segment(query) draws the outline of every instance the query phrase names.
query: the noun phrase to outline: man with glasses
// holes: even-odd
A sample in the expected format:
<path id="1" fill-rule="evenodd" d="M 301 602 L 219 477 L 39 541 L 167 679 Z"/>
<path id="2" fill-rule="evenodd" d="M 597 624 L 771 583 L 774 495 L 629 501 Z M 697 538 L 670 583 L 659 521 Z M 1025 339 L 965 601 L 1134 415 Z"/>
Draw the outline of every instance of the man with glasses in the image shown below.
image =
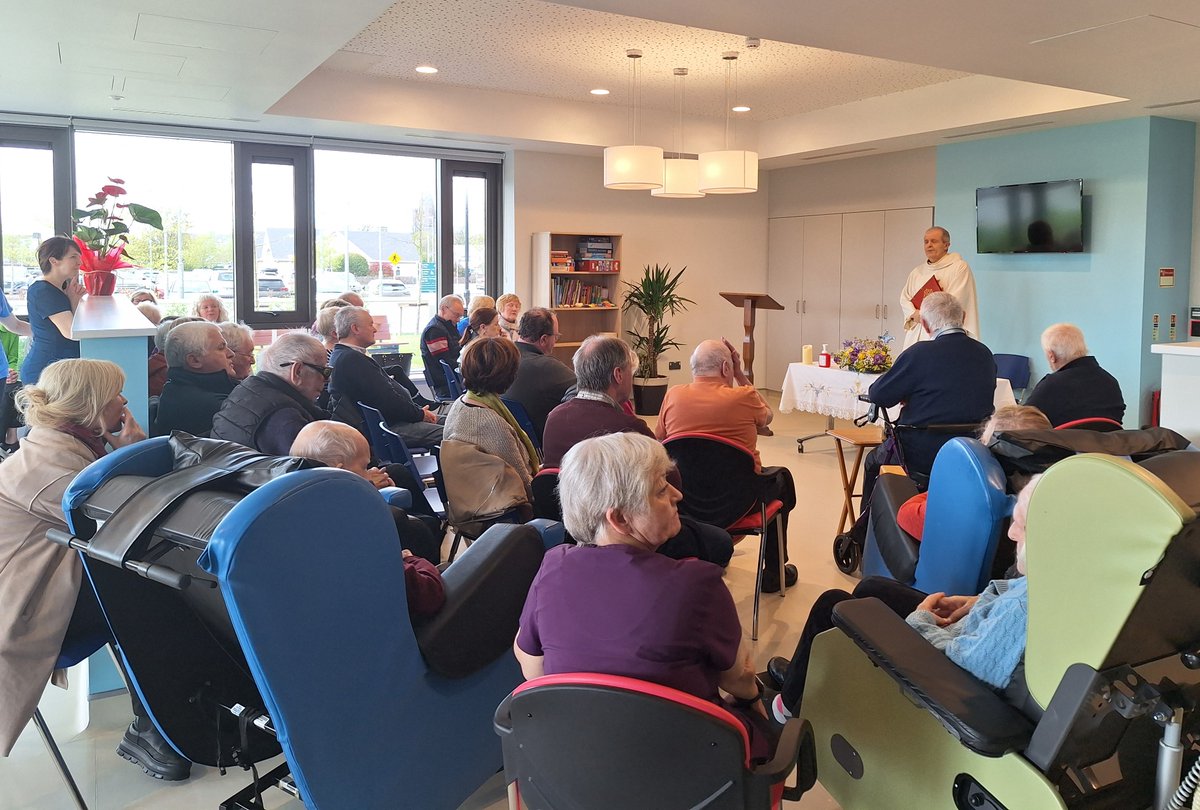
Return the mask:
<path id="1" fill-rule="evenodd" d="M 320 341 L 305 332 L 297 330 L 280 336 L 262 351 L 259 362 L 260 371 L 239 383 L 213 418 L 212 437 L 236 442 L 266 454 L 287 455 L 296 436 L 305 425 L 330 416 L 315 403 L 332 371 L 326 364 L 325 350 Z"/>
<path id="2" fill-rule="evenodd" d="M 537 434 L 534 439 L 541 444 L 548 415 L 576 385 L 576 376 L 570 368 L 552 355 L 560 335 L 557 317 L 551 310 L 536 306 L 526 311 L 519 320 L 516 344 L 520 352 L 520 362 L 515 380 L 503 397 L 519 402 L 528 414 Z"/>
<path id="3" fill-rule="evenodd" d="M 235 380 L 240 382 L 250 376 L 254 363 L 254 347 L 252 330 L 246 325 L 232 322 L 224 322 L 218 325 L 233 356 L 231 363 L 231 375 Z"/>
<path id="4" fill-rule="evenodd" d="M 338 341 L 328 360 L 334 371 L 330 380 L 330 393 L 335 398 L 355 403 L 360 402 L 379 410 L 388 426 L 411 446 L 430 447 L 441 444 L 443 429 L 432 412 L 415 404 L 409 392 L 365 352 L 375 341 L 376 328 L 371 314 L 361 307 L 349 306 L 338 310 L 334 323 Z"/>

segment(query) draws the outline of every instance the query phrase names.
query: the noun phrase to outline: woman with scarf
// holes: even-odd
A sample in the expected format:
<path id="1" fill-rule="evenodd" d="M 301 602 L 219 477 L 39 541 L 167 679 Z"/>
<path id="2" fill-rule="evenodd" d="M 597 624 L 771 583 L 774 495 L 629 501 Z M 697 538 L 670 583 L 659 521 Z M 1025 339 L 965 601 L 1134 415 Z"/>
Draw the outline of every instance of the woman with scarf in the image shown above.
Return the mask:
<path id="1" fill-rule="evenodd" d="M 6 756 L 34 711 L 61 650 L 83 640 L 108 636 L 107 626 L 91 586 L 85 583 L 79 553 L 45 539 L 48 529 L 68 529 L 61 505 L 65 491 L 82 470 L 109 451 L 143 440 L 147 435 L 134 419 L 121 392 L 126 378 L 113 362 L 89 359 L 63 359 L 44 368 L 36 385 L 27 386 L 15 395 L 30 431 L 17 452 L 0 466 L 0 545 L 0 683 L 6 686 L 0 705 L 0 756 Z M 135 718 L 117 751 L 157 778 L 175 780 L 187 778 L 191 764 L 177 755 L 135 704 Z"/>
<path id="2" fill-rule="evenodd" d="M 448 481 L 459 471 L 447 467 L 446 444 L 453 441 L 472 445 L 484 454 L 500 459 L 524 487 L 526 508 L 532 503 L 531 482 L 539 467 L 538 455 L 530 439 L 520 427 L 499 396 L 512 385 L 520 360 L 520 354 L 514 343 L 503 337 L 481 337 L 471 342 L 462 356 L 460 367 L 467 392 L 451 405 L 445 421 L 443 443 L 443 472 Z"/>

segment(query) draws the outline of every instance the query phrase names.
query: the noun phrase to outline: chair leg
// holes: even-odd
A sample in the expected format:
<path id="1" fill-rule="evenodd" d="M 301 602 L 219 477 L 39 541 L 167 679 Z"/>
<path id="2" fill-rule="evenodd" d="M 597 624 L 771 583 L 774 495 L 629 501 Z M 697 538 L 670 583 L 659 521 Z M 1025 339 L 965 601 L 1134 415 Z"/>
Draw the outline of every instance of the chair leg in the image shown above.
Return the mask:
<path id="1" fill-rule="evenodd" d="M 787 589 L 786 580 L 786 538 L 783 531 L 782 510 L 775 517 L 780 587 L 779 594 L 781 598 L 786 596 Z M 763 525 L 766 526 L 766 518 L 764 509 L 763 519 L 764 521 Z"/>
<path id="2" fill-rule="evenodd" d="M 458 550 L 461 539 L 462 540 L 463 536 L 462 532 L 456 528 L 454 531 L 451 547 L 447 562 L 451 564 L 454 560 Z"/>
<path id="3" fill-rule="evenodd" d="M 39 709 L 35 709 L 33 721 L 42 737 L 44 744 L 55 761 L 61 777 L 72 795 L 76 806 L 80 810 L 88 810 L 86 803 L 44 719 Z"/>
<path id="4" fill-rule="evenodd" d="M 760 535 L 760 545 L 757 569 L 753 609 L 752 628 L 752 641 L 757 641 L 758 635 L 759 613 L 759 605 L 762 587 L 763 575 L 763 571 L 765 564 L 765 551 L 768 534 L 764 528 Z"/>

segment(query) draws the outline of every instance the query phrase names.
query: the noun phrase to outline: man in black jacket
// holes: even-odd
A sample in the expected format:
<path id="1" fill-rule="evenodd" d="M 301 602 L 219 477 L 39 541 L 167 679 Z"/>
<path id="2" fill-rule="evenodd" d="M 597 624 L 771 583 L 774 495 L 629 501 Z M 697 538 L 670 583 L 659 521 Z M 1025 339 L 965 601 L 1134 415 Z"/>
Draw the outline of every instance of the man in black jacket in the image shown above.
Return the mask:
<path id="1" fill-rule="evenodd" d="M 445 360 L 452 369 L 457 369 L 460 351 L 459 336 L 457 323 L 465 315 L 465 306 L 462 298 L 456 295 L 448 295 L 439 300 L 437 313 L 426 326 L 421 335 L 420 342 L 420 349 L 425 369 L 426 380 L 440 399 L 451 398 L 441 361 Z"/>
<path id="2" fill-rule="evenodd" d="M 366 349 L 375 343 L 375 326 L 370 313 L 362 307 L 342 307 L 335 317 L 335 329 L 339 341 L 330 355 L 330 364 L 333 368 L 330 384 L 330 394 L 355 402 L 361 402 L 380 411 L 387 425 L 410 445 L 428 448 L 440 444 L 442 437 L 442 427 L 433 413 L 416 405 L 404 387 L 391 378 L 375 360 L 366 354 Z"/>
<path id="3" fill-rule="evenodd" d="M 213 417 L 236 384 L 230 375 L 233 356 L 219 328 L 214 324 L 203 322 L 182 323 L 167 335 L 164 352 L 168 368 L 167 379 L 160 397 L 157 413 L 152 428 L 152 435 L 160 437 L 178 429 L 196 436 L 208 437 L 212 428 Z"/>
<path id="4" fill-rule="evenodd" d="M 955 297 L 944 291 L 925 296 L 920 312 L 921 325 L 933 339 L 914 344 L 900 353 L 891 369 L 871 385 L 867 394 L 871 402 L 887 408 L 904 403 L 897 424 L 916 426 L 981 423 L 994 411 L 996 365 L 992 353 L 985 345 L 969 336 L 963 328 L 964 310 Z M 905 460 L 909 472 L 929 473 L 938 450 L 953 435 L 923 431 L 911 431 L 904 438 Z M 864 465 L 862 508 L 864 514 L 868 511 L 871 493 L 881 465 L 893 451 L 886 442 L 868 456 Z"/>
<path id="5" fill-rule="evenodd" d="M 244 379 L 226 399 L 213 419 L 212 437 L 236 442 L 270 455 L 287 455 L 298 432 L 310 422 L 329 419 L 329 415 L 314 403 L 322 390 L 327 370 L 325 350 L 319 340 L 303 332 L 297 331 L 284 333 L 263 350 L 259 359 L 259 372 Z"/>
<path id="6" fill-rule="evenodd" d="M 1103 417 L 1122 422 L 1126 407 L 1118 381 L 1109 373 L 1100 367 L 1095 357 L 1089 355 L 1082 331 L 1075 324 L 1059 323 L 1046 328 L 1040 342 L 1052 373 L 1042 378 L 1023 404 L 1039 408 L 1055 427 L 1077 419 Z"/>
<path id="7" fill-rule="evenodd" d="M 573 370 L 552 355 L 559 337 L 557 317 L 548 309 L 535 306 L 521 315 L 516 343 L 520 353 L 520 362 L 515 380 L 503 396 L 518 402 L 523 406 L 536 432 L 536 441 L 541 442 L 549 413 L 562 402 L 567 391 L 576 387 L 576 378 Z"/>

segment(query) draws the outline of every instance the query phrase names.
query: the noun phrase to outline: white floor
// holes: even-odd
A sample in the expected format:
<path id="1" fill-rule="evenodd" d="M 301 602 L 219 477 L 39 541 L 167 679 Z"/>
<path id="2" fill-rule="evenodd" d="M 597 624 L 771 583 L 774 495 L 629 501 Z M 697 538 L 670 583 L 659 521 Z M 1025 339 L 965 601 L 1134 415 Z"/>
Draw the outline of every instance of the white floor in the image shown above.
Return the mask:
<path id="1" fill-rule="evenodd" d="M 760 671 L 772 655 L 790 655 L 811 603 L 829 587 L 853 587 L 854 580 L 840 573 L 832 561 L 831 550 L 843 498 L 832 440 L 813 440 L 804 454 L 796 453 L 795 437 L 824 430 L 825 417 L 797 413 L 777 415 L 773 428 L 776 435 L 758 439 L 763 464 L 790 466 L 796 480 L 799 502 L 789 526 L 789 555 L 799 570 L 800 583 L 785 596 L 763 595 L 759 639 L 753 648 Z M 180 783 L 164 783 L 145 776 L 137 767 L 116 756 L 115 747 L 130 718 L 128 700 L 124 695 L 92 701 L 90 728 L 73 740 L 58 741 L 89 806 L 95 810 L 122 808 L 201 808 L 211 810 L 250 781 L 247 774 L 235 769 L 222 778 L 216 769 L 196 766 L 190 779 Z M 18 742 L 10 758 L 0 760 L 0 810 L 32 809 L 49 810 L 69 809 L 73 806 L 36 731 L 30 726 Z M 748 635 L 752 608 L 756 546 L 750 541 L 737 548 L 726 578 L 736 600 Z M 498 776 L 481 787 L 462 807 L 467 810 L 498 810 L 507 806 L 502 780 Z M 806 810 L 833 810 L 839 806 L 818 786 L 800 802 L 785 805 Z M 302 804 L 273 789 L 263 796 L 269 808 L 301 809 Z M 259 765 L 260 774 L 277 764 L 275 760 Z M 777 406 L 778 393 L 767 397 Z"/>

